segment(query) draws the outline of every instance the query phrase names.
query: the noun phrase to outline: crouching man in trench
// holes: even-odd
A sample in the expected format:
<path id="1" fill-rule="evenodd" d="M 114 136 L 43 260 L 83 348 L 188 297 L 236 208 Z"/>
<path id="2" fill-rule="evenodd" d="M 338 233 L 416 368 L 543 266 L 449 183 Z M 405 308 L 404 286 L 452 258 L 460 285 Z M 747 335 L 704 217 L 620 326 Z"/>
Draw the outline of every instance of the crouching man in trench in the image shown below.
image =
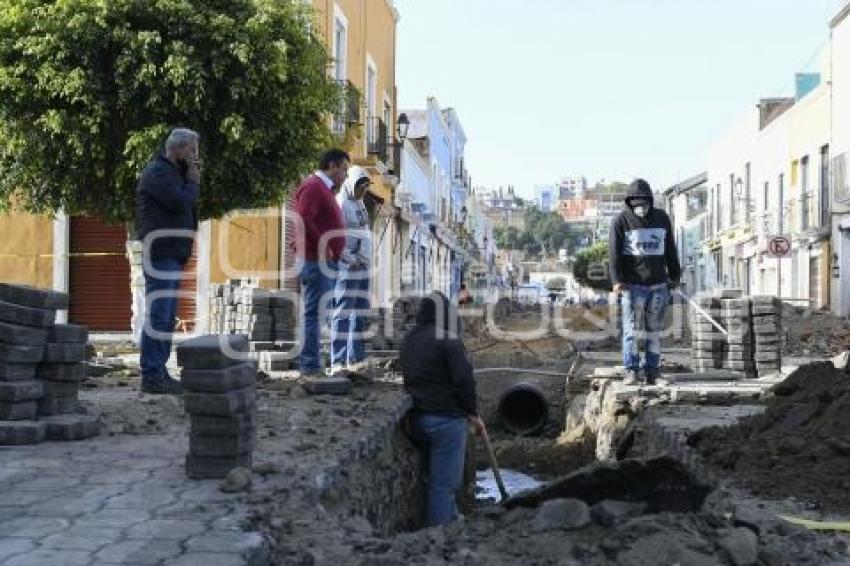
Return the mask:
<path id="1" fill-rule="evenodd" d="M 457 517 L 456 497 L 462 483 L 469 423 L 479 435 L 484 429 L 484 425 L 477 413 L 477 395 L 472 366 L 462 342 L 457 336 L 457 317 L 447 297 L 441 293 L 435 292 L 422 300 L 415 327 L 405 338 L 400 355 L 405 390 L 413 397 L 414 404 L 411 416 L 411 427 L 414 440 L 424 451 L 428 464 L 428 478 L 426 512 L 426 526 L 437 526 L 453 522 Z"/>

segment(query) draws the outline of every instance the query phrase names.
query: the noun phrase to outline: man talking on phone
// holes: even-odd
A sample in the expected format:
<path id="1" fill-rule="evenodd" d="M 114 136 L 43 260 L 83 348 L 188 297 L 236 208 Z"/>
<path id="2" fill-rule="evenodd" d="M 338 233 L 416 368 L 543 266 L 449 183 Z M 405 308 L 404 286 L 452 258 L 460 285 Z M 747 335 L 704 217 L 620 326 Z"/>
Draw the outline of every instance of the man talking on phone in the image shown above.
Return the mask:
<path id="1" fill-rule="evenodd" d="M 681 270 L 670 218 L 664 211 L 655 207 L 651 187 L 644 179 L 636 179 L 629 187 L 622 211 L 613 219 L 609 239 L 610 275 L 614 291 L 622 296 L 623 340 L 623 356 L 626 373 L 624 384 L 642 383 L 654 384 L 658 376 L 661 356 L 660 334 L 663 328 L 669 297 L 669 290 L 679 286 Z M 640 345 L 642 336 L 646 342 L 645 358 L 641 366 Z"/>
<path id="2" fill-rule="evenodd" d="M 165 152 L 152 160 L 143 171 L 136 192 L 136 221 L 138 237 L 144 243 L 143 254 L 145 281 L 145 324 L 140 341 L 141 390 L 146 393 L 157 394 L 181 394 L 181 384 L 171 377 L 165 367 L 171 352 L 171 337 L 174 327 L 177 305 L 177 296 L 184 268 L 191 255 L 198 224 L 197 204 L 200 188 L 199 134 L 191 130 L 178 127 L 171 132 L 165 143 Z M 184 231 L 178 234 L 164 232 L 158 236 L 157 231 Z"/>

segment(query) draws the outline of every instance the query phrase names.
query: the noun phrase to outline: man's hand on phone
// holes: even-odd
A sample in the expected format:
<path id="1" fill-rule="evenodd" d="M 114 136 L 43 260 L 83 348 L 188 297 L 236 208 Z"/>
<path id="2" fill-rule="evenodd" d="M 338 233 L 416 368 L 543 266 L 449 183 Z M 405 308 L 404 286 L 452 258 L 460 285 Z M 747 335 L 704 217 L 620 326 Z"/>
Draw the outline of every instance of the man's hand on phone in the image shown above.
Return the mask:
<path id="1" fill-rule="evenodd" d="M 195 183 L 200 183 L 200 174 L 199 163 L 197 159 L 192 159 L 188 161 L 188 167 L 186 175 L 187 179 Z"/>

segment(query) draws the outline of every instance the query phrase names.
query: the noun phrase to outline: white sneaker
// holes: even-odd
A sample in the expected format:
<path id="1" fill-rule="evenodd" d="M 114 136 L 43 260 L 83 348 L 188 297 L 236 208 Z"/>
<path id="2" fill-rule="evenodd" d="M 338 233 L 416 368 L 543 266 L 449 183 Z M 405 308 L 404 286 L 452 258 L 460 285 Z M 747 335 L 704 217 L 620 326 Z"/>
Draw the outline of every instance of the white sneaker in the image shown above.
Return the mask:
<path id="1" fill-rule="evenodd" d="M 624 378 L 622 382 L 625 385 L 629 386 L 636 385 L 640 383 L 640 377 L 639 370 L 628 369 L 625 372 Z"/>

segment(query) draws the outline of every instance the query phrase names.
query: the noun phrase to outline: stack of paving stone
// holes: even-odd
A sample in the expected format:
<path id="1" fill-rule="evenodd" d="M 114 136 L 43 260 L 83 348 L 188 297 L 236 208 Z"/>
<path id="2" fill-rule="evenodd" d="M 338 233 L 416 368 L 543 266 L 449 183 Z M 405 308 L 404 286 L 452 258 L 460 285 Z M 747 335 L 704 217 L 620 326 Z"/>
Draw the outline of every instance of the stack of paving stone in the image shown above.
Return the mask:
<path id="1" fill-rule="evenodd" d="M 781 352 L 781 301 L 772 296 L 754 296 L 752 300 L 752 307 L 753 327 L 755 339 L 755 363 L 757 371 L 762 375 L 780 371 L 782 359 Z"/>
<path id="2" fill-rule="evenodd" d="M 235 467 L 251 468 L 256 429 L 255 417 L 257 408 L 256 394 L 257 364 L 247 359 L 249 344 L 247 339 L 240 335 L 213 335 L 192 339 L 182 343 L 177 349 L 177 362 L 182 367 L 181 380 L 184 391 L 184 406 L 191 420 L 189 450 L 186 460 L 186 473 L 190 479 L 221 479 Z"/>
<path id="3" fill-rule="evenodd" d="M 86 345 L 89 331 L 83 326 L 54 324 L 56 311 L 69 308 L 67 294 L 25 286 L 0 283 L 0 422 L 0 445 L 32 444 L 46 440 L 78 440 L 96 436 L 99 432 L 99 422 L 96 416 L 69 414 L 75 409 L 79 384 L 86 376 Z M 43 417 L 36 422 L 37 415 L 55 415 Z"/>
<path id="4" fill-rule="evenodd" d="M 417 297 L 405 297 L 397 299 L 394 303 L 391 310 L 384 308 L 374 309 L 370 319 L 370 326 L 374 329 L 375 334 L 371 341 L 374 350 L 394 350 L 400 348 L 405 336 L 415 325 L 421 299 Z"/>
<path id="5" fill-rule="evenodd" d="M 720 368 L 722 360 L 723 335 L 709 320 L 695 309 L 691 307 L 690 316 L 690 326 L 691 330 L 693 370 L 697 372 L 708 371 Z M 696 297 L 695 301 L 699 307 L 718 322 L 720 318 L 720 299 L 710 296 Z"/>
<path id="6" fill-rule="evenodd" d="M 727 332 L 723 353 L 723 368 L 731 371 L 744 378 L 757 378 L 754 356 L 754 347 L 751 306 L 751 300 L 745 297 L 741 298 L 723 299 L 721 323 Z"/>
<path id="7" fill-rule="evenodd" d="M 38 366 L 37 376 L 44 386 L 44 395 L 39 402 L 39 415 L 58 415 L 72 413 L 77 403 L 80 383 L 85 379 L 87 366 L 85 362 L 87 354 L 88 329 L 83 326 L 67 324 L 58 324 L 51 327 L 48 336 L 43 363 Z"/>
<path id="8" fill-rule="evenodd" d="M 38 365 L 44 360 L 49 332 L 55 321 L 56 310 L 68 308 L 68 295 L 28 287 L 6 284 L 0 284 L 0 381 L 0 421 L 35 420 L 38 414 L 38 405 L 44 394 L 44 386 L 37 378 Z"/>
<path id="9" fill-rule="evenodd" d="M 225 285 L 210 285 L 210 332 L 218 334 L 245 334 L 251 342 L 273 342 L 284 341 L 291 342 L 295 340 L 295 327 L 294 306 L 290 297 L 285 291 L 271 291 L 257 286 L 255 282 L 244 280 L 233 280 Z"/>

